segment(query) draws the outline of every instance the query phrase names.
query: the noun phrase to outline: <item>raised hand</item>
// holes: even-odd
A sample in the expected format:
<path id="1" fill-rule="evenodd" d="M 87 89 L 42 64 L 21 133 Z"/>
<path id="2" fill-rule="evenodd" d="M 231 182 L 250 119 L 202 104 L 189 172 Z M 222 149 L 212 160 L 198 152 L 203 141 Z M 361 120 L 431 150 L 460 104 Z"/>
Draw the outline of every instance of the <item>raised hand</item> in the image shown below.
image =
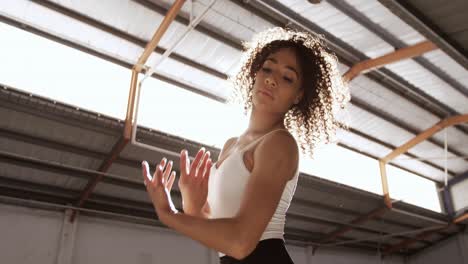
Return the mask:
<path id="1" fill-rule="evenodd" d="M 172 169 L 172 161 L 167 162 L 167 161 L 164 157 L 156 167 L 155 172 L 152 177 L 151 175 L 148 163 L 145 161 L 142 162 L 142 174 L 144 179 L 144 183 L 151 200 L 158 215 L 159 219 L 164 222 L 164 217 L 171 213 L 176 213 L 177 211 L 172 201 L 170 194 L 174 181 L 175 177 L 175 173 Z"/>
<path id="2" fill-rule="evenodd" d="M 182 199 L 183 209 L 186 214 L 197 216 L 203 215 L 202 210 L 207 200 L 208 190 L 208 182 L 212 165 L 209 151 L 205 151 L 205 149 L 201 148 L 196 155 L 191 165 L 190 162 L 187 149 L 182 151 L 180 157 L 180 178 L 178 182 L 178 185 L 182 195 Z"/>

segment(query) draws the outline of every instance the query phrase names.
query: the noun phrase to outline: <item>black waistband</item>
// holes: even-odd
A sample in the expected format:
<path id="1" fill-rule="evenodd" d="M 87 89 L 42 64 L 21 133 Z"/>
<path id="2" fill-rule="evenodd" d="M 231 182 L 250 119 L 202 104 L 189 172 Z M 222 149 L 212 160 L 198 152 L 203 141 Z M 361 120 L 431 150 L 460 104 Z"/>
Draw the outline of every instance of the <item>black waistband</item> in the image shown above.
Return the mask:
<path id="1" fill-rule="evenodd" d="M 279 263 L 284 264 L 291 264 L 293 263 L 285 247 L 284 239 L 266 239 L 259 242 L 253 252 L 248 256 L 242 260 L 238 260 L 230 256 L 224 256 L 220 258 L 220 263 L 223 264 L 260 264 L 264 263 L 273 264 Z"/>

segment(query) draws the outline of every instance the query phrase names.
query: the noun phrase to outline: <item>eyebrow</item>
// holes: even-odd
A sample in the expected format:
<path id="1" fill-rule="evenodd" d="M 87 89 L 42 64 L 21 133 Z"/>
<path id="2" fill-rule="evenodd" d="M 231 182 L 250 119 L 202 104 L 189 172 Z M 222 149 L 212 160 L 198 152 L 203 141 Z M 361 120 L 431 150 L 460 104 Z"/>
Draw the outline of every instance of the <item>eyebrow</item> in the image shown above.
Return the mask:
<path id="1" fill-rule="evenodd" d="M 298 78 L 300 76 L 295 68 L 291 66 L 287 65 L 285 67 L 290 70 L 294 72 Z M 268 61 L 269 60 L 273 62 L 274 63 L 278 64 L 278 61 L 274 58 L 268 58 L 264 61 Z"/>

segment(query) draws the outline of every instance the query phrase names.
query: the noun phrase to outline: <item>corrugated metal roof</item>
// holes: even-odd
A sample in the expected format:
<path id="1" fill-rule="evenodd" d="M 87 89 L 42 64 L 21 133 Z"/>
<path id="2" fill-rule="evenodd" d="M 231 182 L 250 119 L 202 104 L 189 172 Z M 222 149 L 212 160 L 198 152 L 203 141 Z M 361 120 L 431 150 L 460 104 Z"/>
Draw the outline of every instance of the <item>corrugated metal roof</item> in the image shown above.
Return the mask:
<path id="1" fill-rule="evenodd" d="M 355 0 L 346 0 L 344 1 L 353 7 L 360 12 L 364 16 L 368 18 L 373 22 L 386 30 L 394 36 L 408 45 L 413 45 L 421 42 L 427 39 L 399 18 L 394 15 L 386 8 L 382 4 L 377 1 Z"/>
<path id="2" fill-rule="evenodd" d="M 298 1 L 289 7 L 297 13 L 328 31 L 330 33 L 348 43 L 355 48 L 370 57 L 375 57 L 383 55 L 393 51 L 393 47 L 385 42 L 377 36 L 332 6 L 328 2 L 324 1 L 318 5 L 312 5 L 306 0 Z M 286 1 L 279 1 L 286 5 Z"/>
<path id="3" fill-rule="evenodd" d="M 373 22 L 388 31 L 393 37 L 398 39 L 407 45 L 412 45 L 426 40 L 426 38 L 400 18 L 396 16 L 389 10 L 377 1 L 354 0 L 352 1 L 347 0 L 346 2 L 361 12 L 362 15 L 367 17 Z M 436 50 L 427 53 L 422 56 L 427 59 L 435 66 L 445 73 L 458 81 L 468 90 L 468 83 L 466 80 L 468 77 L 468 71 L 456 62 L 450 57 L 440 50 Z"/>
<path id="4" fill-rule="evenodd" d="M 432 63 L 437 66 L 447 74 L 459 82 L 468 90 L 468 71 L 447 55 L 443 51 L 439 50 L 437 50 L 424 54 L 423 57 L 427 59 Z"/>
<path id="5" fill-rule="evenodd" d="M 410 83 L 418 87 L 423 87 L 424 92 L 454 109 L 460 113 L 467 113 L 468 109 L 467 98 L 463 94 L 456 90 L 449 87 L 449 85 L 413 61 L 406 60 L 387 65 L 386 67 L 401 76 Z"/>

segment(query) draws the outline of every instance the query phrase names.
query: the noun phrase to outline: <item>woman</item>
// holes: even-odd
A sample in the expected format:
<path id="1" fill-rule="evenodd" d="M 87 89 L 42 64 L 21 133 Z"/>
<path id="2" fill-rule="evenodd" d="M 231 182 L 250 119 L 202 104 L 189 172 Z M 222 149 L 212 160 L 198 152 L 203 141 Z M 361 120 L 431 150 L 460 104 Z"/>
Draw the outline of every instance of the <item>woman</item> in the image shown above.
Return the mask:
<path id="1" fill-rule="evenodd" d="M 212 164 L 209 153 L 202 149 L 196 154 L 193 164 L 189 164 L 187 150 L 181 152 L 181 173 L 179 184 L 183 200 L 183 213 L 178 212 L 172 204 L 170 193 L 175 177 L 171 172 L 173 163 L 163 159 L 157 167 L 153 177 L 149 176 L 148 164 L 143 162 L 144 181 L 160 220 L 169 227 L 219 252 L 222 263 L 293 263 L 284 246 L 284 232 L 285 216 L 295 190 L 298 178 L 299 146 L 303 152 L 312 155 L 314 147 L 321 141 L 329 142 L 333 137 L 339 124 L 335 116 L 337 110 L 349 100 L 349 93 L 338 72 L 336 60 L 316 36 L 288 29 L 273 28 L 255 36 L 251 43 L 247 44 L 242 67 L 232 80 L 238 96 L 244 100 L 246 112 L 250 110 L 250 118 L 247 130 L 237 138 L 227 139 L 216 164 Z"/>

